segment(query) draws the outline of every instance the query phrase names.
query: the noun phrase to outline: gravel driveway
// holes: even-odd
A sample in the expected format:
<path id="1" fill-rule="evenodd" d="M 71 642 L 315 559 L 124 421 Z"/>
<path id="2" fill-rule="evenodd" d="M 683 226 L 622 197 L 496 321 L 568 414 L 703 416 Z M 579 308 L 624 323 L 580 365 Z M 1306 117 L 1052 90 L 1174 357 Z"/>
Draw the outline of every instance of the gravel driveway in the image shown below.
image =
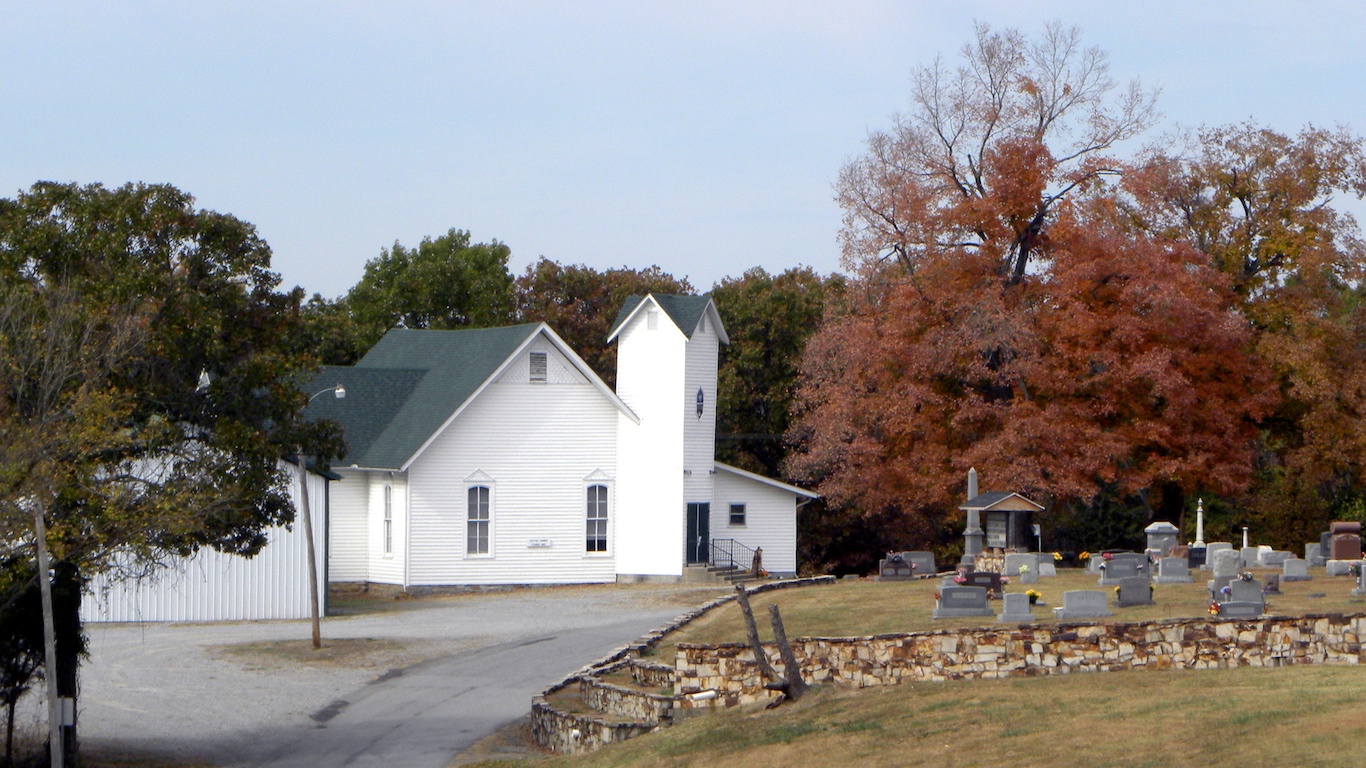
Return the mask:
<path id="1" fill-rule="evenodd" d="M 411 721 L 443 712 L 468 723 L 446 723 L 444 740 L 427 745 L 428 756 L 404 756 L 402 765 L 442 765 L 472 741 L 527 712 L 531 693 L 724 590 L 695 586 L 632 586 L 537 588 L 398 601 L 377 601 L 360 615 L 326 618 L 323 624 L 324 653 L 321 657 L 299 652 L 309 633 L 307 621 L 251 622 L 216 624 L 125 624 L 89 625 L 91 657 L 83 670 L 81 725 L 82 744 L 95 753 L 128 753 L 228 765 L 320 764 L 293 755 L 318 754 L 320 737 L 333 739 L 382 719 L 351 703 L 382 700 L 389 709 L 426 695 L 410 687 L 423 683 L 442 699 L 415 703 Z M 373 746 L 331 745 L 337 761 L 384 764 Z M 407 731 L 401 737 L 370 735 L 371 743 L 420 741 L 420 736 Z M 334 717 L 349 706 L 351 721 L 342 729 Z M 441 727 L 441 722 L 425 725 L 404 723 L 410 729 Z M 461 688 L 486 672 L 492 678 Z M 312 733 L 331 726 L 332 734 Z"/>

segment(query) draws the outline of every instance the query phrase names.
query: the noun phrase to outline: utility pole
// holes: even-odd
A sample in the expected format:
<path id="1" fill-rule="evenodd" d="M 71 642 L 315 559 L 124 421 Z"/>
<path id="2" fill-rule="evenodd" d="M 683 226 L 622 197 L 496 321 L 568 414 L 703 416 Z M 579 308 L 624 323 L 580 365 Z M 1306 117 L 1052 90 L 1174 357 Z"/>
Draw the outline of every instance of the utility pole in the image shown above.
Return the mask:
<path id="1" fill-rule="evenodd" d="M 32 500 L 35 520 L 36 540 L 44 638 L 45 674 L 48 692 L 48 718 L 51 766 L 55 768 L 64 767 L 61 700 L 58 695 L 58 686 L 53 602 L 52 597 L 49 554 L 46 541 L 46 530 L 42 505 Z"/>

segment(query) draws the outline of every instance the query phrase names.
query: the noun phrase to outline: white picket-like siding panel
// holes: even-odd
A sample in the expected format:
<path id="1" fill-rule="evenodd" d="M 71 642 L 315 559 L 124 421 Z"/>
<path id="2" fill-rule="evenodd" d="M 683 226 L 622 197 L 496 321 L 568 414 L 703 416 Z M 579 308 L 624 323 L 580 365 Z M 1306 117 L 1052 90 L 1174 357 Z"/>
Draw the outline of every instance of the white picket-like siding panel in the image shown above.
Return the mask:
<path id="1" fill-rule="evenodd" d="M 366 538 L 370 577 L 371 582 L 390 584 L 403 584 L 406 547 L 407 476 L 403 473 L 374 472 L 371 477 L 370 488 L 370 515 Z M 384 488 L 386 484 L 392 486 L 393 527 L 392 539 L 393 553 L 386 556 L 384 552 L 383 514 L 384 510 Z"/>
<path id="2" fill-rule="evenodd" d="M 679 405 L 687 396 L 685 377 L 686 336 L 660 311 L 657 330 L 648 330 L 645 310 L 618 332 L 618 395 L 640 419 L 639 425 L 624 416 L 619 419 L 617 507 L 616 527 L 620 546 L 616 548 L 617 572 L 624 575 L 681 575 L 684 557 L 684 440 L 685 420 L 680 418 Z"/>
<path id="3" fill-rule="evenodd" d="M 332 484 L 329 527 L 330 557 L 328 568 L 328 579 L 332 582 L 364 582 L 370 580 L 368 555 L 365 545 L 365 539 L 368 523 L 370 484 L 368 475 L 365 471 L 336 469 L 342 480 Z"/>
<path id="4" fill-rule="evenodd" d="M 424 453 L 409 469 L 411 529 L 411 585 L 507 584 L 608 582 L 616 579 L 612 553 L 618 549 L 614 534 L 609 537 L 609 556 L 585 554 L 585 478 L 597 470 L 615 478 L 617 408 L 592 385 L 585 383 L 528 383 L 524 376 L 508 376 L 488 387 Z M 479 471 L 491 478 L 493 505 L 489 557 L 466 557 L 466 478 Z M 528 548 L 529 539 L 551 539 L 550 548 Z"/>
<path id="5" fill-rule="evenodd" d="M 298 521 L 291 531 L 282 526 L 267 530 L 269 542 L 253 559 L 204 550 L 189 558 L 179 558 L 145 579 L 117 580 L 103 574 L 91 580 L 80 610 L 83 621 L 209 621 L 307 618 L 310 614 L 305 536 Z M 326 506 L 326 480 L 310 474 L 310 498 L 318 558 L 324 557 L 323 522 Z M 322 580 L 321 562 L 318 577 Z"/>
<path id="6" fill-rule="evenodd" d="M 715 502 L 712 508 L 712 538 L 732 538 L 752 549 L 763 547 L 764 569 L 774 573 L 796 573 L 796 505 L 798 498 L 793 493 L 718 469 L 715 475 Z M 732 528 L 729 523 L 729 507 L 730 503 L 744 503 L 746 507 L 746 526 Z"/>
<path id="7" fill-rule="evenodd" d="M 686 348 L 684 407 L 683 419 L 685 424 L 684 437 L 685 466 L 689 471 L 684 480 L 684 502 L 709 502 L 713 495 L 712 470 L 715 458 L 715 425 L 717 402 L 717 374 L 719 343 L 711 318 L 705 318 L 705 329 L 695 331 Z M 704 395 L 703 417 L 697 417 L 696 396 L 700 388 Z"/>

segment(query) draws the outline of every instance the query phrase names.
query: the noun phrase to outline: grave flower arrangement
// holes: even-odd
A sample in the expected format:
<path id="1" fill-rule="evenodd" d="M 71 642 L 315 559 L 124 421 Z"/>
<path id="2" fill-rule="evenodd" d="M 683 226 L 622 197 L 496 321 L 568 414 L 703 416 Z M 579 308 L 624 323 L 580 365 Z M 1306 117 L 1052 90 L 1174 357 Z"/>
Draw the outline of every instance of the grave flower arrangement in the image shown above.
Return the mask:
<path id="1" fill-rule="evenodd" d="M 1210 615 L 1217 616 L 1219 615 L 1220 611 L 1219 603 L 1216 601 L 1212 601 L 1208 607 L 1208 612 Z"/>
<path id="2" fill-rule="evenodd" d="M 966 575 L 960 572 L 953 577 L 953 581 L 957 584 L 961 585 L 967 582 Z"/>
<path id="3" fill-rule="evenodd" d="M 1025 594 L 1028 596 L 1030 605 L 1036 605 L 1041 597 L 1041 593 L 1033 589 L 1028 589 Z"/>
<path id="4" fill-rule="evenodd" d="M 1081 562 L 1085 562 L 1089 561 L 1091 557 L 1091 553 L 1088 551 L 1082 551 L 1078 557 Z"/>
<path id="5" fill-rule="evenodd" d="M 1017 570 L 1019 575 L 1023 576 L 1030 572 L 1030 567 L 1026 564 L 1021 564 Z"/>
<path id="6" fill-rule="evenodd" d="M 1251 581 L 1253 578 L 1253 573 L 1246 571 L 1241 571 L 1238 576 L 1239 580 L 1244 581 Z"/>
<path id="7" fill-rule="evenodd" d="M 1052 555 L 1054 562 L 1060 562 L 1064 559 L 1060 552 L 1054 551 Z"/>

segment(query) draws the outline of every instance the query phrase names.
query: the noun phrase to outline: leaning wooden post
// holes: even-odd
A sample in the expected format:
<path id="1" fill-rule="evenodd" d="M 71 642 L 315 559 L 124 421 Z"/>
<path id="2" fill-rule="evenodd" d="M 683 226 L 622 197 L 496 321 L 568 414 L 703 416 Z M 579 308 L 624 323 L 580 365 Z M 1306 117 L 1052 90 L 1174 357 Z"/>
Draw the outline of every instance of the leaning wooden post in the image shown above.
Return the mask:
<path id="1" fill-rule="evenodd" d="M 756 662 L 764 679 L 771 682 L 779 682 L 783 680 L 772 667 L 760 642 L 756 625 L 748 599 L 748 592 L 744 584 L 735 584 L 738 599 L 745 621 L 749 644 L 755 657 Z"/>
<path id="2" fill-rule="evenodd" d="M 769 607 L 771 622 L 775 637 L 785 669 L 786 688 L 785 692 L 791 700 L 796 701 L 804 694 L 807 689 L 792 648 L 786 636 L 784 627 L 777 603 Z"/>

